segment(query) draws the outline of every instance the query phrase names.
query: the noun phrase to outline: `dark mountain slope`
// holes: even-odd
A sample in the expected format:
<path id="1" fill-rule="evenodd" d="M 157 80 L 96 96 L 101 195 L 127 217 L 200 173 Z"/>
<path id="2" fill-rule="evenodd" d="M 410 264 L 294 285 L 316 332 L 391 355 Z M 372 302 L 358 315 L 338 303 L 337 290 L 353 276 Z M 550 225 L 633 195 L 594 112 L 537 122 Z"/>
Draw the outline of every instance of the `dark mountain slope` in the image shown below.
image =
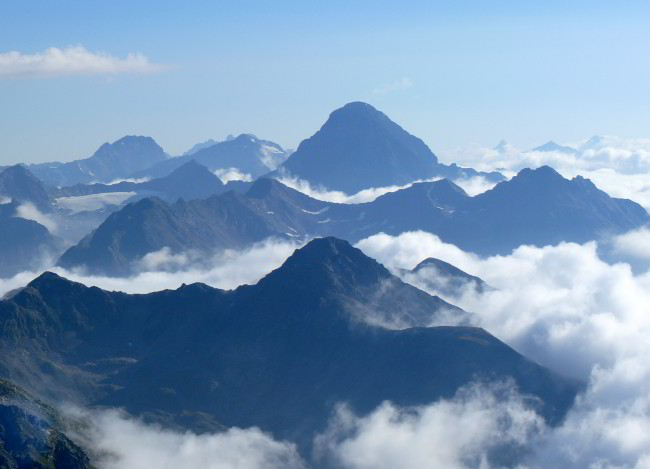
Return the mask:
<path id="1" fill-rule="evenodd" d="M 257 284 L 226 292 L 198 284 L 146 295 L 111 293 L 70 282 L 53 274 L 44 274 L 8 301 L 0 302 L 0 371 L 31 388 L 76 397 L 86 403 L 119 406 L 157 421 L 200 430 L 257 425 L 279 437 L 297 441 L 307 455 L 315 431 L 323 430 L 336 402 L 348 402 L 357 412 L 366 413 L 387 399 L 399 405 L 419 405 L 452 395 L 461 386 L 474 379 L 492 380 L 512 377 L 523 392 L 539 397 L 537 407 L 553 423 L 567 411 L 579 386 L 530 361 L 483 330 L 469 327 L 440 327 L 391 330 L 372 326 L 378 317 L 406 319 L 414 324 L 431 323 L 437 317 L 466 319 L 467 314 L 392 277 L 386 269 L 345 242 L 327 237 L 310 242 Z"/>
<path id="2" fill-rule="evenodd" d="M 180 201 L 170 205 L 156 198 L 148 198 L 132 204 L 113 214 L 96 230 L 66 252 L 59 261 L 59 265 L 66 267 L 84 266 L 89 272 L 125 275 L 133 271 L 133 262 L 148 253 L 167 247 L 175 252 L 190 250 L 209 251 L 216 248 L 242 248 L 272 236 L 296 237 L 316 230 L 317 221 L 305 216 L 304 210 L 317 211 L 325 207 L 326 203 L 314 200 L 275 181 L 264 179 L 256 182 L 246 195 L 241 195 L 233 191 L 204 200 Z"/>
<path id="3" fill-rule="evenodd" d="M 10 382 L 0 379 L 0 467 L 9 469 L 27 468 L 40 469 L 53 468 L 74 469 L 91 468 L 90 460 L 83 450 L 69 439 L 64 432 L 64 425 L 55 410 L 34 398 Z"/>

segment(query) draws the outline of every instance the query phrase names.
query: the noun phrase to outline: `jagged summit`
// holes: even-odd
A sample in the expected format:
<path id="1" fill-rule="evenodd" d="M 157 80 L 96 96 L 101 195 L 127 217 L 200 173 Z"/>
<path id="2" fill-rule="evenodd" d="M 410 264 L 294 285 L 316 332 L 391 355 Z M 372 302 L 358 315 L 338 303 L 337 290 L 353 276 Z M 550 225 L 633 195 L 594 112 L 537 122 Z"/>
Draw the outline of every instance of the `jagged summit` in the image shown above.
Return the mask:
<path id="1" fill-rule="evenodd" d="M 564 179 L 555 169 L 548 165 L 544 165 L 537 168 L 525 168 L 519 171 L 512 179 L 514 182 L 517 178 L 524 179 L 551 180 L 551 179 L 555 180 Z"/>
<path id="2" fill-rule="evenodd" d="M 246 133 L 209 145 L 201 145 L 192 153 L 168 159 L 131 175 L 137 178 L 145 177 L 156 178 L 164 177 L 180 166 L 192 159 L 205 166 L 212 172 L 220 171 L 227 172 L 234 169 L 243 176 L 247 176 L 254 179 L 266 174 L 275 169 L 279 163 L 286 159 L 287 154 L 281 146 L 273 142 L 259 139 L 254 134 Z"/>
<path id="3" fill-rule="evenodd" d="M 263 177 L 258 179 L 252 184 L 250 188 L 246 193 L 247 196 L 253 198 L 260 198 L 267 197 L 271 192 L 276 191 L 283 191 L 289 188 L 275 179 Z"/>

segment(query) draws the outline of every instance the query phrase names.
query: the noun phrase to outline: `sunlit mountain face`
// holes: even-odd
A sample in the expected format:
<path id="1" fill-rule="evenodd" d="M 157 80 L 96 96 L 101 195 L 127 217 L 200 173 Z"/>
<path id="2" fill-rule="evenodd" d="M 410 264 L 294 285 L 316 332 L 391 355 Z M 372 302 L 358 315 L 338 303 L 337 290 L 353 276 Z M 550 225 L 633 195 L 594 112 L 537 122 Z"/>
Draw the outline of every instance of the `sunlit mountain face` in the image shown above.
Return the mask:
<path id="1" fill-rule="evenodd" d="M 0 468 L 410 469 L 639 469 L 650 467 L 650 148 L 646 108 L 650 6 L 636 2 L 584 5 L 547 3 L 533 7 L 514 2 L 457 4 L 340 2 L 167 5 L 145 2 L 6 4 L 0 18 L 0 167 Z"/>

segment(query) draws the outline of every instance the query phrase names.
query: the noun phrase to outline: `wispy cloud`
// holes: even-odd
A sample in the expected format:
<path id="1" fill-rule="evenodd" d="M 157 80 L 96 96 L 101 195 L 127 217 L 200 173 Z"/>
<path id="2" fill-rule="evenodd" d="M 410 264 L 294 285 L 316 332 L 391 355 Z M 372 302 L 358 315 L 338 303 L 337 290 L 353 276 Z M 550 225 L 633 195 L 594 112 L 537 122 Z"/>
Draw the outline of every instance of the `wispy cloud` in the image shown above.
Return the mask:
<path id="1" fill-rule="evenodd" d="M 380 85 L 373 90 L 373 94 L 380 95 L 385 95 L 392 92 L 411 88 L 413 86 L 413 82 L 408 78 L 404 77 L 393 82 Z"/>
<path id="2" fill-rule="evenodd" d="M 404 185 L 397 185 L 364 189 L 354 194 L 347 194 L 341 191 L 330 190 L 321 186 L 312 186 L 309 181 L 298 178 L 284 171 L 279 171 L 279 175 L 275 178 L 283 184 L 316 199 L 328 202 L 350 204 L 356 204 L 370 202 L 385 194 L 408 188 L 417 183 L 439 181 L 442 177 L 436 177 L 425 179 L 419 179 Z M 470 195 L 473 196 L 495 187 L 495 183 L 491 183 L 481 176 L 476 176 L 470 178 L 456 179 L 452 181 L 458 185 Z"/>
<path id="3" fill-rule="evenodd" d="M 124 58 L 116 57 L 103 52 L 95 52 L 89 51 L 80 45 L 63 48 L 51 47 L 40 53 L 27 54 L 16 51 L 0 53 L 0 77 L 37 76 L 66 75 L 85 75 L 104 74 L 111 75 L 127 73 L 153 73 L 162 71 L 168 67 L 151 62 L 147 57 L 139 53 L 130 53 Z"/>

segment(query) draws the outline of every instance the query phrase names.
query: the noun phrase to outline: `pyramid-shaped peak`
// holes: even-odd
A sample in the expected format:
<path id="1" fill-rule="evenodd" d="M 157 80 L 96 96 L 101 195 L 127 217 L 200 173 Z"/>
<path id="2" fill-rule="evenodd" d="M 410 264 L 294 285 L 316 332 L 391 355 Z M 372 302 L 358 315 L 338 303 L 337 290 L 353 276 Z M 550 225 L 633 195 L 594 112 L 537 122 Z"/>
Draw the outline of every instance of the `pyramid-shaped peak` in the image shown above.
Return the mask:
<path id="1" fill-rule="evenodd" d="M 21 184 L 28 183 L 35 185 L 42 186 L 42 182 L 23 164 L 15 164 L 17 165 L 10 166 L 0 171 L 0 184 L 9 184 L 10 182 L 14 184 Z"/>
<path id="2" fill-rule="evenodd" d="M 444 190 L 456 192 L 466 196 L 468 196 L 467 192 L 461 187 L 449 179 L 444 177 L 443 179 L 437 180 L 430 183 L 432 186 L 439 190 Z M 426 183 L 415 183 L 418 184 L 428 184 Z"/>
<path id="3" fill-rule="evenodd" d="M 339 281 L 345 280 L 363 283 L 375 282 L 379 279 L 392 277 L 389 271 L 375 260 L 367 256 L 359 249 L 352 246 L 349 242 L 333 237 L 315 238 L 301 248 L 296 250 L 274 274 L 289 273 L 296 270 L 313 272 L 318 271 L 325 271 L 327 275 Z"/>
<path id="4" fill-rule="evenodd" d="M 33 175 L 24 164 L 20 163 L 12 166 L 6 167 L 4 170 L 0 172 L 0 174 L 4 174 L 11 175 L 9 174 L 19 175 L 23 175 L 27 176 L 28 175 L 33 177 Z"/>
<path id="5" fill-rule="evenodd" d="M 205 166 L 199 163 L 195 160 L 191 160 L 176 168 L 172 173 L 158 180 L 161 181 L 173 182 L 179 184 L 187 184 L 192 183 L 197 184 L 202 181 L 215 184 L 219 186 L 224 186 L 220 179 Z"/>
<path id="6" fill-rule="evenodd" d="M 362 120 L 371 121 L 392 122 L 384 113 L 378 110 L 371 105 L 364 102 L 357 101 L 346 104 L 342 107 L 335 110 L 329 116 L 328 123 L 342 121 L 349 122 L 364 121 Z"/>
<path id="7" fill-rule="evenodd" d="M 568 153 L 573 154 L 577 153 L 577 150 L 569 146 L 565 146 L 558 144 L 552 140 L 550 140 L 544 144 L 534 148 L 529 151 L 538 152 L 551 152 Z"/>
<path id="8" fill-rule="evenodd" d="M 268 196 L 273 191 L 288 189 L 287 187 L 280 182 L 272 178 L 262 177 L 253 182 L 252 186 L 250 188 L 246 193 L 246 197 L 261 198 Z"/>

